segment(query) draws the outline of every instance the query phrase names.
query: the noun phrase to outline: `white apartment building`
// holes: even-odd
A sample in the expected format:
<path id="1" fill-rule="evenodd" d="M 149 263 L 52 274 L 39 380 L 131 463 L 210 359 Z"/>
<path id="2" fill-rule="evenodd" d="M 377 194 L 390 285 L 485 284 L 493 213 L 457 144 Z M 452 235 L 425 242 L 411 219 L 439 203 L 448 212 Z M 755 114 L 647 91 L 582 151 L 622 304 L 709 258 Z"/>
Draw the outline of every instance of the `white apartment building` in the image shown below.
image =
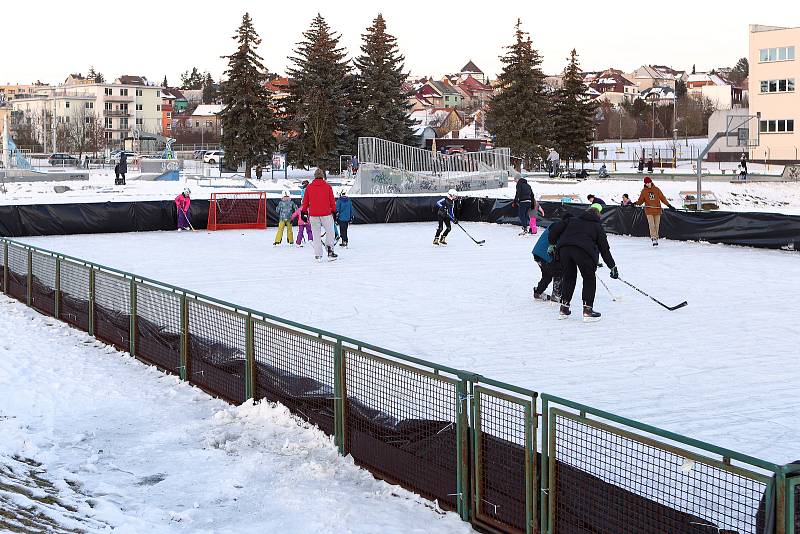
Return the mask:
<path id="1" fill-rule="evenodd" d="M 123 76 L 113 83 L 66 85 L 41 90 L 32 95 L 16 98 L 12 103 L 14 116 L 30 125 L 37 140 L 55 152 L 54 140 L 57 127 L 76 121 L 82 121 L 87 124 L 98 121 L 103 130 L 107 146 L 121 146 L 125 139 L 137 136 L 161 134 L 162 116 L 161 106 L 162 102 L 161 87 L 149 86 L 143 78 Z"/>
<path id="2" fill-rule="evenodd" d="M 800 27 L 790 28 L 756 25 L 751 25 L 749 37 L 749 102 L 751 115 L 760 113 L 759 128 L 759 146 L 752 150 L 751 157 L 759 160 L 764 159 L 777 162 L 800 161 L 800 91 L 797 86 L 800 80 Z"/>

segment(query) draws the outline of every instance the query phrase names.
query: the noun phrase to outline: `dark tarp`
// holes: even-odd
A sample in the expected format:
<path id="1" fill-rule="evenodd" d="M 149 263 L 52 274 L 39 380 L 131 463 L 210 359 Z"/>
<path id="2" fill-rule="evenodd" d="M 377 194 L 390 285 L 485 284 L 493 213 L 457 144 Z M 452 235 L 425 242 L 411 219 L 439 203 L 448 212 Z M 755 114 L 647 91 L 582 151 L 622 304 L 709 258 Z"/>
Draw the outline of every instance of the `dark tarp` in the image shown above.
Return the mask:
<path id="1" fill-rule="evenodd" d="M 173 201 L 161 201 L 86 203 L 39 205 L 0 206 L 0 235 L 7 237 L 172 230 L 176 228 L 176 209 Z M 669 240 L 698 241 L 767 248 L 777 248 L 792 244 L 795 250 L 800 250 L 800 216 L 771 213 L 694 212 L 675 212 L 664 210 L 661 223 L 662 232 Z M 354 224 L 436 221 L 435 203 L 442 195 L 430 196 L 357 197 L 353 199 Z M 456 216 L 463 220 L 510 224 L 518 224 L 517 212 L 509 199 L 468 197 L 460 200 Z M 646 219 L 642 210 L 634 207 L 606 206 L 601 217 L 608 233 L 644 237 L 649 235 Z M 588 206 L 543 202 L 546 216 L 539 219 L 544 227 L 567 211 L 578 214 Z M 196 229 L 206 229 L 209 200 L 192 200 L 189 218 Z M 275 227 L 277 199 L 268 199 L 268 222 Z"/>

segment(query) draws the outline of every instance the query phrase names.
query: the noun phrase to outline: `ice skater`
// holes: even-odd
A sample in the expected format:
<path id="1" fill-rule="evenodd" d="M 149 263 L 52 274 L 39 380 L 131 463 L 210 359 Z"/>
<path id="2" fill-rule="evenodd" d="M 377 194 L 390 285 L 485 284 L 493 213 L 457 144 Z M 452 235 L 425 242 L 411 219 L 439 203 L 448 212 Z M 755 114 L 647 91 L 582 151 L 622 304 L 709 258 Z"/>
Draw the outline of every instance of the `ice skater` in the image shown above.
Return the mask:
<path id="1" fill-rule="evenodd" d="M 618 278 L 618 272 L 615 261 L 611 254 L 606 234 L 602 226 L 600 216 L 602 205 L 592 204 L 589 209 L 579 216 L 556 222 L 549 229 L 548 243 L 554 247 L 549 248 L 549 252 L 557 257 L 561 263 L 563 274 L 561 289 L 561 304 L 559 312 L 559 319 L 566 319 L 571 314 L 570 305 L 576 285 L 578 269 L 580 271 L 583 282 L 582 296 L 584 321 L 598 321 L 601 315 L 593 309 L 596 289 L 596 271 L 600 255 L 611 270 L 610 278 Z"/>
<path id="2" fill-rule="evenodd" d="M 528 233 L 528 229 L 530 217 L 530 212 L 533 201 L 533 197 L 532 188 L 525 178 L 521 177 L 517 179 L 515 196 L 511 206 L 518 208 L 518 216 L 522 230 L 521 235 L 525 235 Z"/>
<path id="3" fill-rule="evenodd" d="M 441 198 L 436 204 L 438 225 L 433 242 L 434 245 L 447 245 L 446 238 L 451 230 L 451 221 L 456 224 L 458 223 L 455 214 L 455 205 L 458 195 L 456 189 L 450 189 L 445 197 Z"/>
<path id="4" fill-rule="evenodd" d="M 177 230 L 180 231 L 187 230 L 191 227 L 188 213 L 191 202 L 190 196 L 191 192 L 189 188 L 185 188 L 175 199 L 175 202 L 177 210 Z"/>
<path id="5" fill-rule="evenodd" d="M 313 232 L 320 237 L 313 241 L 316 260 L 322 262 L 323 240 L 329 261 L 335 260 L 339 256 L 333 251 L 334 215 L 336 211 L 336 206 L 332 187 L 325 181 L 325 171 L 321 168 L 317 168 L 314 175 L 314 179 L 306 188 L 301 207 L 301 211 L 308 214 Z M 325 229 L 326 236 L 321 235 L 321 228 Z"/>
<path id="6" fill-rule="evenodd" d="M 294 242 L 292 223 L 292 214 L 297 208 L 296 204 L 290 199 L 290 195 L 288 190 L 284 190 L 282 193 L 282 198 L 277 207 L 277 215 L 279 220 L 277 233 L 273 245 L 279 245 L 283 239 L 284 228 L 286 228 L 287 234 L 287 243 L 293 244 Z"/>
<path id="7" fill-rule="evenodd" d="M 554 254 L 554 250 L 549 243 L 550 226 L 541 235 L 537 241 L 532 251 L 534 260 L 539 267 L 541 272 L 540 280 L 534 289 L 533 294 L 535 300 L 545 301 L 560 302 L 561 298 L 562 270 L 561 264 Z M 551 295 L 544 293 L 552 281 L 553 287 Z M 562 222 L 573 216 L 568 212 L 562 218 Z"/>
<path id="8" fill-rule="evenodd" d="M 589 204 L 594 204 L 596 203 L 602 205 L 600 206 L 605 206 L 606 202 L 602 199 L 592 194 L 588 194 L 590 195 L 587 195 L 587 199 L 589 202 Z"/>
<path id="9" fill-rule="evenodd" d="M 307 241 L 313 241 L 313 236 L 311 226 L 308 221 L 308 215 L 303 213 L 299 206 L 291 216 L 290 221 L 297 219 L 298 229 L 298 234 L 295 243 L 297 247 L 303 247 L 303 234 L 306 233 Z"/>
<path id="10" fill-rule="evenodd" d="M 348 231 L 349 225 L 352 219 L 352 204 L 351 200 L 347 195 L 345 189 L 341 189 L 339 197 L 336 201 L 336 207 L 337 221 L 341 238 L 340 246 L 346 248 L 349 242 L 348 237 Z"/>
<path id="11" fill-rule="evenodd" d="M 535 234 L 538 232 L 537 217 L 537 213 L 544 217 L 545 213 L 543 209 L 536 199 L 532 197 L 532 207 L 530 212 L 529 221 L 529 230 L 530 234 Z"/>
<path id="12" fill-rule="evenodd" d="M 662 212 L 661 203 L 665 205 L 671 210 L 676 210 L 669 202 L 659 188 L 657 188 L 650 177 L 644 177 L 644 186 L 637 201 L 633 203 L 638 206 L 644 204 L 644 209 L 648 224 L 652 244 L 654 247 L 658 245 L 660 224 L 660 220 Z"/>

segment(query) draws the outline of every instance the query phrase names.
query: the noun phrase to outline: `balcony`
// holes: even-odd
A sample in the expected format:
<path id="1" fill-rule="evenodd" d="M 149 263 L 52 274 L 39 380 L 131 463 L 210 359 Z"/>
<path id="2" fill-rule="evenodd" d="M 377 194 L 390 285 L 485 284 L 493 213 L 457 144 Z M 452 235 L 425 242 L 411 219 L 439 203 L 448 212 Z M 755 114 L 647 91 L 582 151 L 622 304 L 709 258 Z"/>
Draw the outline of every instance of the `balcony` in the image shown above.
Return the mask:
<path id="1" fill-rule="evenodd" d="M 104 110 L 104 116 L 109 117 L 130 117 L 130 115 L 129 111 L 121 110 Z"/>
<path id="2" fill-rule="evenodd" d="M 133 96 L 108 95 L 104 95 L 104 101 L 113 102 L 133 102 L 135 97 Z"/>

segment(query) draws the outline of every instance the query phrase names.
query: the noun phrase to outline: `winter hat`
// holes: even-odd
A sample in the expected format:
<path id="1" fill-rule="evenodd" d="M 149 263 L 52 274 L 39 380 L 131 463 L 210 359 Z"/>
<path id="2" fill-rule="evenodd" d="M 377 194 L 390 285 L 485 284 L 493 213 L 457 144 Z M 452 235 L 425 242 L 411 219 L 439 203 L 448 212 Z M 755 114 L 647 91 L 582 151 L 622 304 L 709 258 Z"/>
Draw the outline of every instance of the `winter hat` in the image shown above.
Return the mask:
<path id="1" fill-rule="evenodd" d="M 340 196 L 347 196 L 347 191 L 345 189 L 341 189 L 340 192 Z"/>
<path id="2" fill-rule="evenodd" d="M 646 177 L 645 176 L 644 181 L 645 184 L 652 183 L 652 179 L 650 177 Z"/>
<path id="3" fill-rule="evenodd" d="M 448 193 L 447 193 L 449 197 L 454 198 L 458 196 L 458 194 L 456 190 L 454 189 L 449 189 Z"/>
<path id="4" fill-rule="evenodd" d="M 603 208 L 601 204 L 597 203 L 593 203 L 590 207 L 590 209 L 593 209 L 597 211 L 599 215 L 600 212 L 601 213 Z"/>
<path id="5" fill-rule="evenodd" d="M 192 193 L 191 192 L 189 188 L 185 188 L 182 192 L 183 195 L 188 196 Z"/>

